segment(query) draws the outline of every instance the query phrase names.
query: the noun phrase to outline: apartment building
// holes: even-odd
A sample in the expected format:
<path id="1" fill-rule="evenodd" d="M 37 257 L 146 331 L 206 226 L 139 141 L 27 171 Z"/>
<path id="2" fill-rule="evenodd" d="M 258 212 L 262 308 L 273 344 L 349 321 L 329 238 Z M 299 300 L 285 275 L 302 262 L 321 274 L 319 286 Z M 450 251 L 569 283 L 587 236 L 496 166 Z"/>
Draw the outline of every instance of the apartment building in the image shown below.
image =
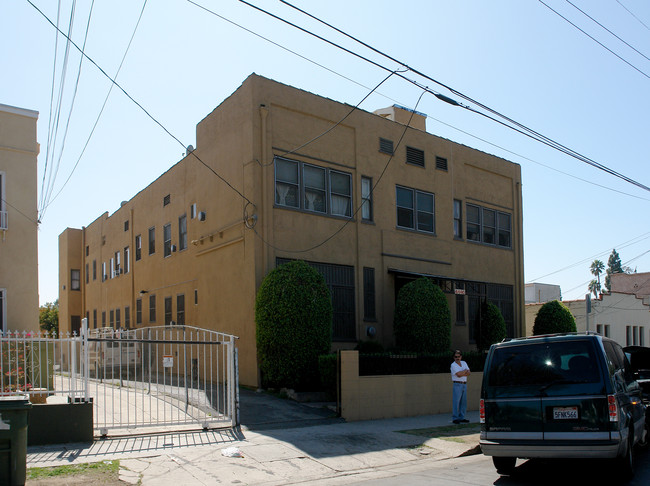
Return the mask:
<path id="1" fill-rule="evenodd" d="M 361 340 L 375 340 L 387 346 L 393 345 L 393 315 L 396 296 L 401 286 L 421 276 L 431 277 L 446 293 L 453 316 L 452 345 L 471 349 L 481 301 L 487 299 L 498 305 L 506 320 L 510 336 L 524 333 L 524 300 L 521 171 L 517 164 L 425 132 L 426 115 L 395 106 L 370 113 L 254 74 L 197 125 L 196 148 L 188 147 L 187 156 L 111 214 L 105 213 L 82 229 L 69 228 L 60 235 L 60 318 L 62 328 L 77 329 L 85 316 L 91 327 L 137 327 L 187 324 L 238 335 L 241 384 L 258 385 L 254 313 L 255 294 L 266 274 L 278 265 L 293 259 L 303 259 L 322 272 L 331 291 L 334 306 L 333 349 L 351 349 Z"/>
<path id="2" fill-rule="evenodd" d="M 37 185 L 37 159 L 39 152 L 39 145 L 37 141 L 37 128 L 38 112 L 31 110 L 0 104 L 0 330 L 5 331 L 18 331 L 39 330 L 37 238 L 38 234 Z"/>

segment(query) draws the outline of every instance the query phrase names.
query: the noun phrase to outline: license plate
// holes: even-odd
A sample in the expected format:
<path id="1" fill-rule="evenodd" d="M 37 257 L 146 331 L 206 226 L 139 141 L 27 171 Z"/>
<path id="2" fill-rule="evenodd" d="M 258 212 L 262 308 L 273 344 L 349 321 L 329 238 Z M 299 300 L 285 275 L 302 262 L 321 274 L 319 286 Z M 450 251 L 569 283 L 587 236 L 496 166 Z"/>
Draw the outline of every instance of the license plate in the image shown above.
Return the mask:
<path id="1" fill-rule="evenodd" d="M 578 406 L 572 407 L 553 407 L 553 420 L 578 420 Z"/>

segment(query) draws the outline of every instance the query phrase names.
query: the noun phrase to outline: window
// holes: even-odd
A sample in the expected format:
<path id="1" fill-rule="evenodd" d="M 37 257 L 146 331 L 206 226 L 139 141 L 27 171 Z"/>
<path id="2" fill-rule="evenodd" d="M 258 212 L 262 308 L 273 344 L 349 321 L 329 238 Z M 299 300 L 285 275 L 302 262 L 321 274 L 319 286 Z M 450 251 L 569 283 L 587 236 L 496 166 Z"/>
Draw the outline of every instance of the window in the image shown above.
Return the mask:
<path id="1" fill-rule="evenodd" d="M 98 321 L 97 320 L 97 311 L 95 308 L 93 311 L 93 328 L 97 328 Z"/>
<path id="2" fill-rule="evenodd" d="M 356 329 L 355 278 L 354 267 L 350 266 L 313 262 L 307 262 L 310 266 L 314 268 L 322 274 L 329 289 L 332 301 L 333 311 L 333 321 L 332 338 L 336 341 L 349 341 L 356 340 Z M 280 265 L 292 261 L 288 259 L 276 258 L 276 265 Z"/>
<path id="3" fill-rule="evenodd" d="M 372 179 L 368 177 L 362 176 L 361 179 L 361 186 L 362 208 L 361 207 L 362 220 L 367 221 L 373 221 L 372 194 Z"/>
<path id="4" fill-rule="evenodd" d="M 156 296 L 152 294 L 149 298 L 149 321 L 151 322 L 155 322 L 156 320 Z"/>
<path id="5" fill-rule="evenodd" d="M 604 328 L 605 333 L 605 337 L 610 337 L 610 325 L 605 325 Z"/>
<path id="6" fill-rule="evenodd" d="M 114 327 L 114 310 L 110 310 L 110 318 L 109 323 L 110 327 Z"/>
<path id="7" fill-rule="evenodd" d="M 375 269 L 370 267 L 364 267 L 363 272 L 364 298 L 364 320 L 375 321 L 376 319 L 375 290 Z"/>
<path id="8" fill-rule="evenodd" d="M 141 258 L 142 238 L 140 234 L 135 237 L 135 261 L 139 261 Z"/>
<path id="9" fill-rule="evenodd" d="M 466 204 L 467 218 L 467 240 L 479 242 L 490 245 L 494 245 L 506 248 L 511 248 L 511 215 L 507 213 L 470 204 Z"/>
<path id="10" fill-rule="evenodd" d="M 97 276 L 97 264 L 96 260 L 93 260 L 92 266 L 93 280 L 93 281 L 96 280 Z"/>
<path id="11" fill-rule="evenodd" d="M 106 312 L 104 311 L 102 311 L 102 327 L 106 327 Z"/>
<path id="12" fill-rule="evenodd" d="M 129 273 L 130 269 L 130 251 L 128 246 L 124 248 L 124 262 L 123 273 Z"/>
<path id="13" fill-rule="evenodd" d="M 115 310 L 116 320 L 116 328 L 120 328 L 121 326 L 121 310 L 122 309 L 118 308 Z"/>
<path id="14" fill-rule="evenodd" d="M 383 138 L 379 137 L 379 152 L 391 155 L 394 153 L 393 141 Z"/>
<path id="15" fill-rule="evenodd" d="M 149 247 L 149 255 L 151 255 L 155 253 L 155 227 L 151 227 L 148 231 Z"/>
<path id="16" fill-rule="evenodd" d="M 633 326 L 633 345 L 638 345 L 638 326 Z"/>
<path id="17" fill-rule="evenodd" d="M 181 294 L 177 295 L 177 319 L 176 321 L 178 325 L 185 325 L 185 305 L 184 294 Z"/>
<path id="18" fill-rule="evenodd" d="M 351 175 L 347 173 L 320 167 L 292 160 L 275 157 L 275 201 L 276 205 L 336 216 L 351 217 L 352 202 Z"/>
<path id="19" fill-rule="evenodd" d="M 460 200 L 453 200 L 453 215 L 454 221 L 453 232 L 455 238 L 462 238 L 462 204 Z"/>
<path id="20" fill-rule="evenodd" d="M 130 327 L 130 307 L 128 306 L 126 306 L 124 310 L 124 320 L 125 328 L 129 329 Z"/>
<path id="21" fill-rule="evenodd" d="M 436 156 L 436 169 L 446 171 L 448 170 L 448 164 L 447 159 L 442 157 Z"/>
<path id="22" fill-rule="evenodd" d="M 626 346 L 628 346 L 632 345 L 632 331 L 631 326 L 626 326 Z"/>
<path id="23" fill-rule="evenodd" d="M 89 282 L 89 276 L 90 278 L 89 271 L 89 265 L 90 264 L 86 263 L 85 268 L 85 283 L 88 284 Z"/>
<path id="24" fill-rule="evenodd" d="M 164 253 L 164 257 L 166 257 L 170 256 L 172 252 L 171 249 L 171 224 L 166 224 L 163 228 Z"/>
<path id="25" fill-rule="evenodd" d="M 408 188 L 396 186 L 397 226 L 401 228 L 407 228 L 429 233 L 435 233 L 434 206 L 434 194 L 423 192 Z"/>
<path id="26" fill-rule="evenodd" d="M 186 250 L 188 241 L 187 230 L 187 218 L 185 214 L 179 217 L 179 240 L 178 247 L 179 251 Z"/>
<path id="27" fill-rule="evenodd" d="M 89 246 L 86 246 L 85 249 L 85 256 L 88 257 L 89 255 Z"/>
<path id="28" fill-rule="evenodd" d="M 129 230 L 129 220 L 126 220 L 124 223 L 124 230 L 125 232 Z"/>
<path id="29" fill-rule="evenodd" d="M 641 346 L 645 346 L 644 332 L 644 326 L 639 326 L 639 338 L 638 345 Z"/>
<path id="30" fill-rule="evenodd" d="M 596 330 L 597 334 L 602 335 L 603 335 L 603 325 L 601 324 L 597 324 L 596 326 Z"/>
<path id="31" fill-rule="evenodd" d="M 424 151 L 419 149 L 407 146 L 406 149 L 406 163 L 422 167 L 425 167 Z"/>
<path id="32" fill-rule="evenodd" d="M 136 300 L 136 324 L 142 324 L 142 299 L 140 298 Z"/>
<path id="33" fill-rule="evenodd" d="M 195 219 L 197 215 L 197 207 L 196 203 L 193 203 L 190 207 L 190 217 L 191 219 Z"/>
<path id="34" fill-rule="evenodd" d="M 8 229 L 8 214 L 6 210 L 5 203 L 5 199 L 6 197 L 5 192 L 5 188 L 4 186 L 6 177 L 4 172 L 0 171 L 0 229 L 4 230 Z"/>
<path id="35" fill-rule="evenodd" d="M 198 305 L 198 289 L 195 289 L 194 292 L 194 304 L 197 305 Z"/>
<path id="36" fill-rule="evenodd" d="M 70 289 L 73 290 L 80 290 L 80 270 L 76 269 L 71 269 L 71 278 Z"/>
<path id="37" fill-rule="evenodd" d="M 118 250 L 115 254 L 115 264 L 116 262 L 115 273 L 117 277 L 121 272 L 121 252 L 119 251 Z"/>
<path id="38" fill-rule="evenodd" d="M 115 274 L 115 269 L 114 258 L 111 258 L 110 261 L 110 277 L 111 279 L 114 278 Z"/>
<path id="39" fill-rule="evenodd" d="M 170 297 L 165 297 L 164 302 L 164 312 L 165 320 L 164 325 L 172 325 L 172 298 Z"/>
<path id="40" fill-rule="evenodd" d="M 105 281 L 108 277 L 106 270 L 106 262 L 102 262 L 102 281 Z"/>
<path id="41" fill-rule="evenodd" d="M 171 200 L 171 198 L 169 194 L 165 196 L 164 195 L 163 202 L 163 206 L 166 206 L 170 204 Z"/>
<path id="42" fill-rule="evenodd" d="M 465 325 L 465 284 L 462 282 L 457 282 L 455 287 L 456 307 L 456 325 Z"/>
<path id="43" fill-rule="evenodd" d="M 5 332 L 7 331 L 6 326 L 6 289 L 0 289 L 0 331 Z"/>

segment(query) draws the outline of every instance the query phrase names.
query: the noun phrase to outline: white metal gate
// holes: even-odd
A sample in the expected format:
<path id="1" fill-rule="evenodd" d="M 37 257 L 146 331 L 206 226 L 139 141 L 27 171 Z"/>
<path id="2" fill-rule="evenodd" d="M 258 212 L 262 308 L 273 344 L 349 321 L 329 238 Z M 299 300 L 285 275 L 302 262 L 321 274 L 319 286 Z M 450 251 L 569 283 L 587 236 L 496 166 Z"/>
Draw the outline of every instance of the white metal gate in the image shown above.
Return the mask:
<path id="1" fill-rule="evenodd" d="M 85 318 L 82 327 L 82 369 L 86 400 L 92 398 L 94 405 L 94 429 L 101 435 L 117 435 L 141 432 L 143 427 L 156 427 L 161 429 L 208 428 L 238 425 L 238 389 L 236 336 L 189 326 L 164 326 L 128 330 L 107 328 L 86 330 Z"/>

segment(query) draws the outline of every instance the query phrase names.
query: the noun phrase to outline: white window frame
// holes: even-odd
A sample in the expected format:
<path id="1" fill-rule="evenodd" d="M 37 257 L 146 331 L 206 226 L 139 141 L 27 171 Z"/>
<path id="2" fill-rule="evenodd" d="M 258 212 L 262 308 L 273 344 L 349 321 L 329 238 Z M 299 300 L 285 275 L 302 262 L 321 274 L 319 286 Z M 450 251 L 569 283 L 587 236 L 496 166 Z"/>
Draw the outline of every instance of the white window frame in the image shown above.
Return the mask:
<path id="1" fill-rule="evenodd" d="M 397 228 L 406 229 L 428 234 L 435 234 L 436 227 L 435 214 L 435 194 L 430 192 L 422 191 L 404 186 L 396 185 L 396 190 Z M 430 196 L 432 204 L 432 212 L 425 211 L 418 207 L 418 196 Z M 409 192 L 411 196 L 411 206 L 400 206 L 399 204 L 397 195 L 400 190 L 405 192 Z M 430 214 L 432 218 L 432 230 L 421 229 L 420 214 Z M 413 226 L 400 225 L 400 217 L 399 219 L 400 209 L 402 212 L 407 211 L 411 213 Z"/>
<path id="2" fill-rule="evenodd" d="M 373 217 L 372 184 L 372 178 L 365 176 L 361 176 L 361 194 L 362 204 L 361 215 L 363 221 L 373 221 Z"/>
<path id="3" fill-rule="evenodd" d="M 172 230 L 171 223 L 163 225 L 163 254 L 164 258 L 171 256 L 172 252 Z"/>
<path id="4" fill-rule="evenodd" d="M 124 249 L 124 274 L 129 273 L 130 269 L 130 250 L 128 245 Z"/>
<path id="5" fill-rule="evenodd" d="M 474 242 L 505 249 L 512 249 L 512 214 L 494 209 L 468 203 L 466 206 L 466 233 L 468 241 Z M 494 226 L 487 224 L 485 217 L 485 212 L 493 213 L 495 216 Z M 485 242 L 486 229 L 493 229 L 493 242 Z M 470 217 L 470 210 L 476 209 L 478 216 L 476 221 Z M 502 236 L 507 236 L 507 244 L 501 244 Z M 507 228 L 501 223 L 507 220 L 508 222 Z M 473 228 L 470 232 L 470 226 Z M 477 235 L 476 239 L 473 235 Z"/>
<path id="6" fill-rule="evenodd" d="M 184 214 L 179 217 L 179 231 L 178 250 L 181 251 L 187 249 L 188 242 L 187 223 L 187 216 L 188 215 Z"/>

